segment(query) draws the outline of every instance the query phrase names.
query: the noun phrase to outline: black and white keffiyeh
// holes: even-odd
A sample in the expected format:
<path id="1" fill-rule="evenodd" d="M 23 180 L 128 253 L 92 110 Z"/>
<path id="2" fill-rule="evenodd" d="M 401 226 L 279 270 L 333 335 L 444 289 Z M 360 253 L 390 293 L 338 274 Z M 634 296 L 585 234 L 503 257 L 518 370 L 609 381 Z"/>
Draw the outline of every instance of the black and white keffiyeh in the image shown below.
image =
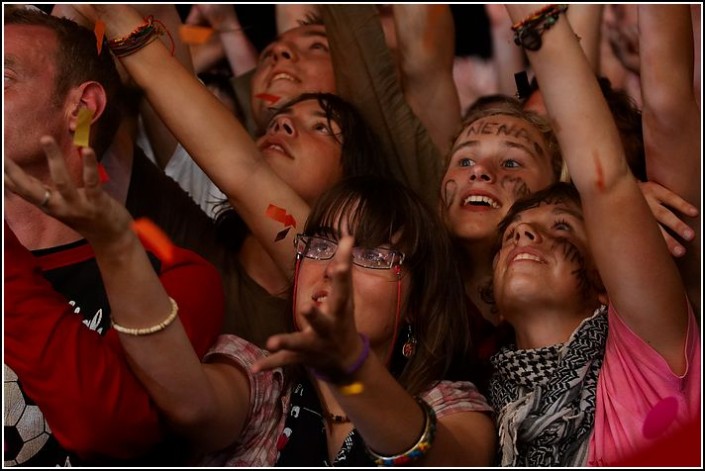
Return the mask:
<path id="1" fill-rule="evenodd" d="M 495 369 L 490 384 L 490 401 L 498 415 L 498 423 L 500 438 L 500 465 L 506 466 L 582 466 L 586 462 L 588 441 L 594 425 L 597 380 L 604 356 L 608 328 L 607 307 L 603 305 L 589 318 L 584 320 L 572 335 L 567 343 L 533 350 L 513 350 L 505 347 L 490 359 Z"/>

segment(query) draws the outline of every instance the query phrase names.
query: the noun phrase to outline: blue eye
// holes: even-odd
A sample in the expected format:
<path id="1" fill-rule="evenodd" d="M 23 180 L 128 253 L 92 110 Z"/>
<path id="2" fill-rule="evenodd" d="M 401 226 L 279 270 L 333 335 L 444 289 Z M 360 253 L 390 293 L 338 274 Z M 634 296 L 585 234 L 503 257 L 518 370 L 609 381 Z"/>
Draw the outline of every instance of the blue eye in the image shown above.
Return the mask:
<path id="1" fill-rule="evenodd" d="M 462 158 L 458 160 L 458 165 L 461 167 L 469 167 L 474 165 L 475 164 L 473 160 L 468 158 Z"/>
<path id="2" fill-rule="evenodd" d="M 519 168 L 521 167 L 520 163 L 513 159 L 506 159 L 502 164 L 503 167 L 508 168 Z"/>

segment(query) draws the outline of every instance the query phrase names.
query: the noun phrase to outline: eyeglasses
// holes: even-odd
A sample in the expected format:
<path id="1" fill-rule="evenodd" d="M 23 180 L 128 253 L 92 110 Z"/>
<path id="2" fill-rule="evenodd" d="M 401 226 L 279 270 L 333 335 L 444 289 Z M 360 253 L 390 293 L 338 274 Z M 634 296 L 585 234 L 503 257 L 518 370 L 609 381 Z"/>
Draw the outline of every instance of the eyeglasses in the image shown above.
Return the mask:
<path id="1" fill-rule="evenodd" d="M 352 260 L 354 264 L 366 268 L 382 270 L 390 269 L 396 265 L 401 265 L 405 257 L 403 253 L 390 249 L 379 247 L 375 248 L 353 247 L 352 252 Z M 337 242 L 318 236 L 309 236 L 302 234 L 298 234 L 294 240 L 294 244 L 296 248 L 296 253 L 307 258 L 317 260 L 329 260 L 334 256 L 337 250 L 338 246 Z"/>

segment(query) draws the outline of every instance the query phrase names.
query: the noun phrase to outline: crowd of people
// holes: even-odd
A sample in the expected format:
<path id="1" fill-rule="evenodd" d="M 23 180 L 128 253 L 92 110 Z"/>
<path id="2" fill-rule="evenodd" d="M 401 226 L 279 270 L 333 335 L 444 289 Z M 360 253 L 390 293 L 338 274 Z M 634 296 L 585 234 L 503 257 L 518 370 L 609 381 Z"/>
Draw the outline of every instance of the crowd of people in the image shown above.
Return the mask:
<path id="1" fill-rule="evenodd" d="M 492 36 L 493 60 L 459 73 L 451 8 L 441 4 L 277 5 L 278 36 L 259 53 L 242 30 L 233 4 L 194 4 L 186 16 L 169 4 L 58 4 L 48 13 L 28 5 L 4 5 L 5 105 L 4 126 L 4 388 L 5 466 L 454 466 L 697 466 L 701 464 L 700 236 L 701 150 L 699 7 L 695 5 L 485 5 Z"/>

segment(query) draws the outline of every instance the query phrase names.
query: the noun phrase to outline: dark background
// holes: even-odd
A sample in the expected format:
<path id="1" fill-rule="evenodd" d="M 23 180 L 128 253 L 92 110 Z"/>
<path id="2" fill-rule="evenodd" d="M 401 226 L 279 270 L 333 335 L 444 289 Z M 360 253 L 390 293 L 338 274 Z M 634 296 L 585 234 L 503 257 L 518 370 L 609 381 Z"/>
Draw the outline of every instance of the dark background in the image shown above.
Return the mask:
<path id="1" fill-rule="evenodd" d="M 490 57 L 492 53 L 491 48 L 491 40 L 488 25 L 488 20 L 482 4 L 475 4 L 471 5 L 450 5 L 454 17 L 456 33 L 456 55 L 462 56 L 469 55 L 478 55 L 484 58 Z M 255 47 L 260 51 L 276 37 L 276 27 L 274 18 L 275 4 L 236 4 L 234 6 L 241 24 Z M 188 14 L 192 4 L 177 4 L 176 7 L 183 21 Z M 47 12 L 51 11 L 53 4 L 39 4 L 35 6 Z"/>

